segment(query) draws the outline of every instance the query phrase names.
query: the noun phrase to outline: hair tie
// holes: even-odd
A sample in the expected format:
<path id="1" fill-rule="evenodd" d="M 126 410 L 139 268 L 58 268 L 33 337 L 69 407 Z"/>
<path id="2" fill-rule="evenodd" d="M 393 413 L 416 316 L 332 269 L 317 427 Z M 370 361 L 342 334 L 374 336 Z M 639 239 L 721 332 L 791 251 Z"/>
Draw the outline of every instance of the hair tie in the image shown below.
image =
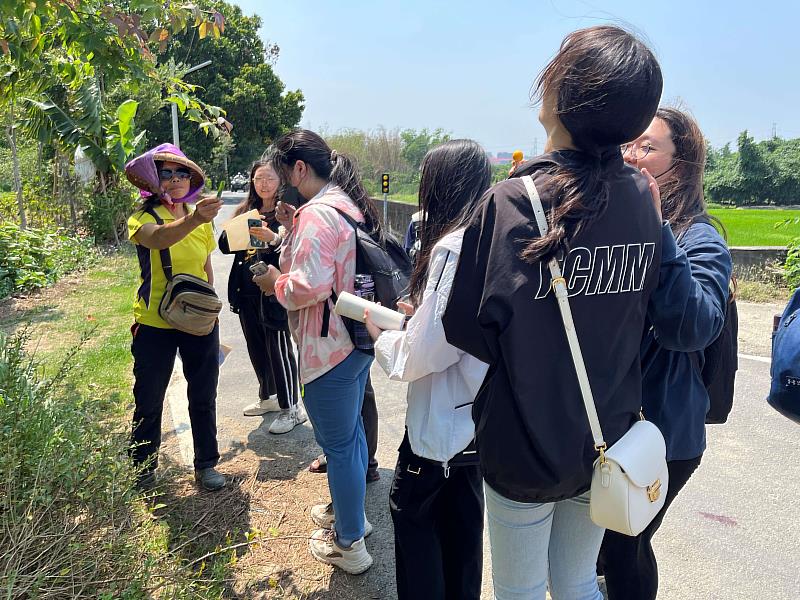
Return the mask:
<path id="1" fill-rule="evenodd" d="M 331 151 L 330 159 L 331 163 L 335 163 L 338 156 L 338 154 L 336 150 L 335 149 Z"/>

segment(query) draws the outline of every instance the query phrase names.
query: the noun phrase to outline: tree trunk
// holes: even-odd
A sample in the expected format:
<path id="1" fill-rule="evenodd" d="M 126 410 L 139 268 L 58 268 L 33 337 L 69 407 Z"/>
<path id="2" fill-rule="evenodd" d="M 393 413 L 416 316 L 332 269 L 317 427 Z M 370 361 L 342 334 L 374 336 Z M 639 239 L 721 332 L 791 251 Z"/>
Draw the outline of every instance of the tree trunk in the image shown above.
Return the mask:
<path id="1" fill-rule="evenodd" d="M 107 191 L 107 187 L 105 175 L 103 172 L 100 172 L 101 190 L 102 193 L 106 202 L 108 202 Z M 120 241 L 117 229 L 116 217 L 112 217 L 112 227 L 116 246 L 120 246 Z"/>
<path id="2" fill-rule="evenodd" d="M 7 129 L 7 135 L 11 149 L 13 169 L 14 186 L 17 197 L 18 210 L 20 222 L 20 228 L 24 230 L 27 228 L 27 220 L 24 208 L 24 204 L 23 193 L 20 175 L 18 151 L 16 140 L 16 133 L 15 112 L 13 90 L 12 94 L 9 113 L 10 123 Z"/>

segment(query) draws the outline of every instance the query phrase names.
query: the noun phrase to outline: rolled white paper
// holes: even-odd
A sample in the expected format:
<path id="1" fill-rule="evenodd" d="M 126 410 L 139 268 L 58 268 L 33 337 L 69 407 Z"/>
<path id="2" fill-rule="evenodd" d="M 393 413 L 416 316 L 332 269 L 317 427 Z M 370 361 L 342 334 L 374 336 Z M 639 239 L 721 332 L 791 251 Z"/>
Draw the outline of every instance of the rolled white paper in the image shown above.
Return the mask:
<path id="1" fill-rule="evenodd" d="M 401 313 L 354 295 L 347 292 L 342 292 L 339 296 L 334 310 L 337 315 L 350 318 L 359 322 L 364 323 L 364 315 L 365 309 L 369 309 L 372 322 L 378 327 L 384 330 L 402 330 L 405 322 L 405 315 Z"/>

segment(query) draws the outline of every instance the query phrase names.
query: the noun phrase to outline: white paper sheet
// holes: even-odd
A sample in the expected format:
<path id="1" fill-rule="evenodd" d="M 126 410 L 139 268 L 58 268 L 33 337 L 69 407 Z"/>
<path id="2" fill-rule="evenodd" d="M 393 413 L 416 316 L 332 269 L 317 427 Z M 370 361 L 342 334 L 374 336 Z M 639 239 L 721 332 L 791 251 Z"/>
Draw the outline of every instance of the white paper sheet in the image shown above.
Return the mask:
<path id="1" fill-rule="evenodd" d="M 228 244 L 231 251 L 237 251 L 249 249 L 250 236 L 247 224 L 248 219 L 261 219 L 258 210 L 254 209 L 233 218 L 222 225 L 222 229 L 227 233 Z"/>

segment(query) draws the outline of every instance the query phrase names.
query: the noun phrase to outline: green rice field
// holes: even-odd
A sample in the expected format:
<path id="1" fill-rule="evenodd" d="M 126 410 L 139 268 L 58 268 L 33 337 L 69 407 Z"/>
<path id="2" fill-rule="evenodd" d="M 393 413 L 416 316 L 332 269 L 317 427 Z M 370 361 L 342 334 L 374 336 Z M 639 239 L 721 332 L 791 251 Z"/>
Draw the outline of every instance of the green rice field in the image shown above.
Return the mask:
<path id="1" fill-rule="evenodd" d="M 711 208 L 709 212 L 721 220 L 727 232 L 728 244 L 732 246 L 785 246 L 791 239 L 800 237 L 800 223 L 794 223 L 775 228 L 776 224 L 786 220 L 800 217 L 800 210 L 759 209 Z"/>

